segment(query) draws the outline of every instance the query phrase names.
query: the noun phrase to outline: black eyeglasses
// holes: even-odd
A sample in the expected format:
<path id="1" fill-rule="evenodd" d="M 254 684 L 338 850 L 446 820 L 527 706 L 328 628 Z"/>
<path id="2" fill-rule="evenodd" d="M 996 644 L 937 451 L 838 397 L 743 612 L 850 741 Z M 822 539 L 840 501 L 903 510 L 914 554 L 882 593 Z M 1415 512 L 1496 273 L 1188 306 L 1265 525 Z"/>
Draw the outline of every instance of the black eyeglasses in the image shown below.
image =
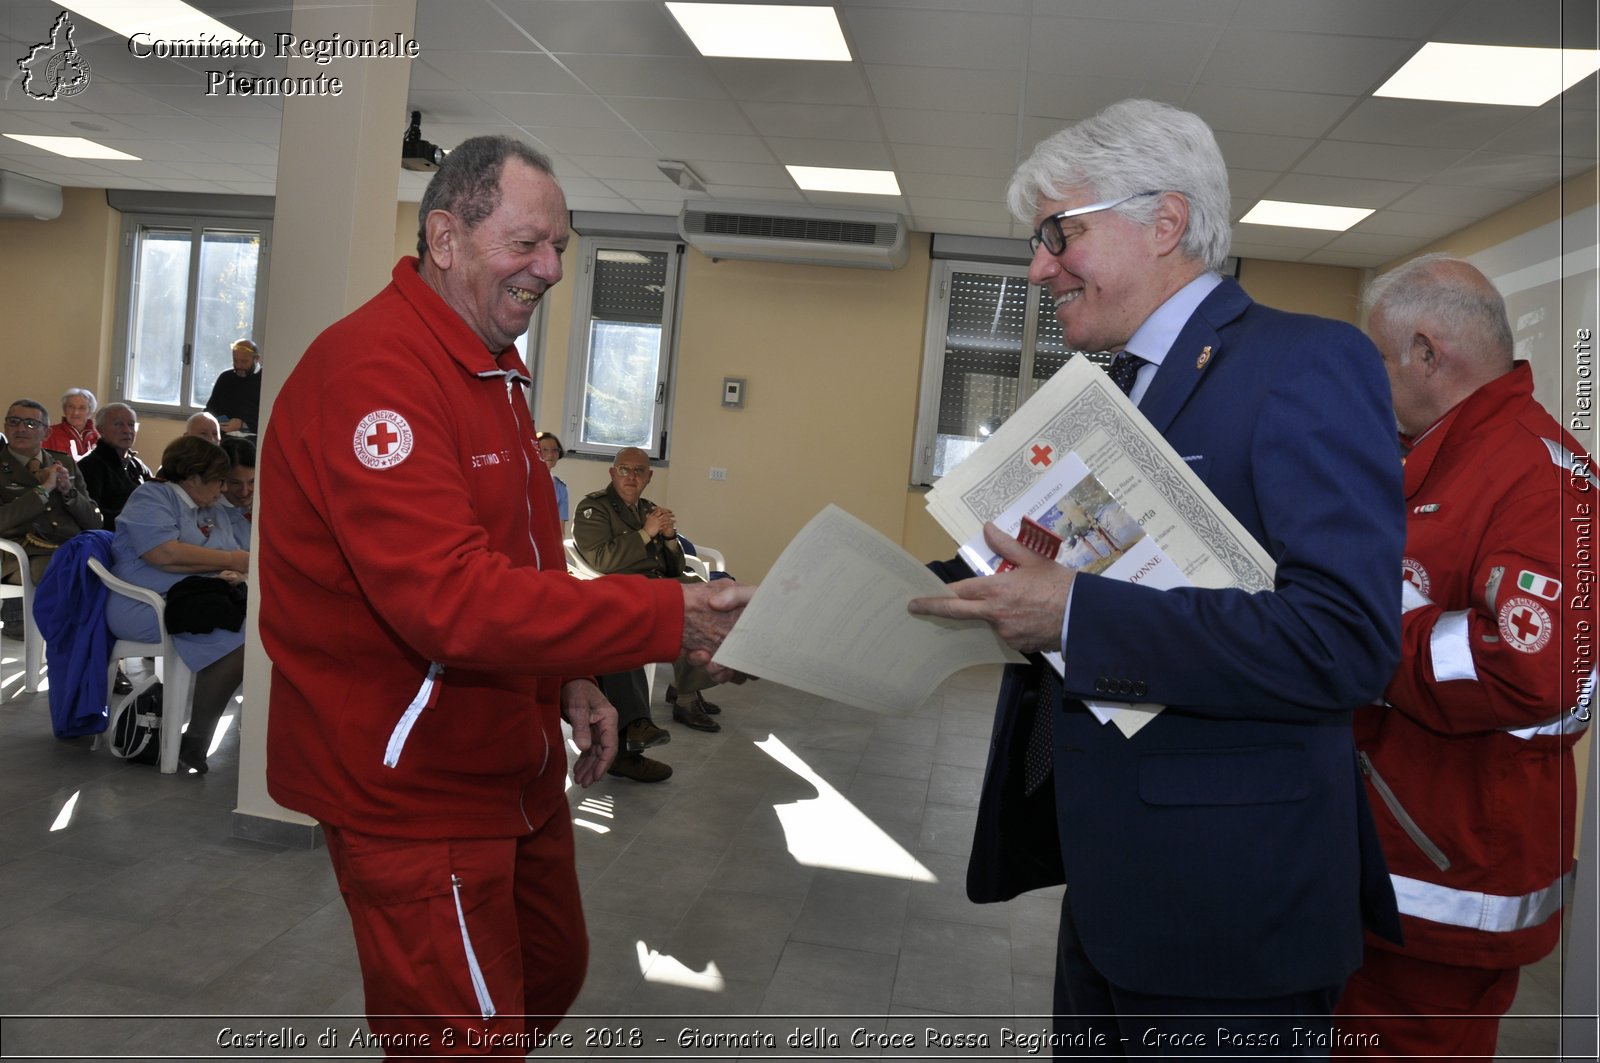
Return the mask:
<path id="1" fill-rule="evenodd" d="M 1062 221 L 1069 218 L 1107 210 L 1134 199 L 1159 195 L 1163 192 L 1152 190 L 1128 195 L 1061 212 L 1045 218 L 1030 239 L 1030 251 L 1035 254 L 1042 245 L 1053 255 L 1061 255 L 1069 241 L 1062 228 Z"/>
<path id="2" fill-rule="evenodd" d="M 4 425 L 8 428 L 25 427 L 32 430 L 38 430 L 46 427 L 46 423 L 40 420 L 31 418 L 20 418 L 12 416 L 7 416 L 4 421 Z"/>

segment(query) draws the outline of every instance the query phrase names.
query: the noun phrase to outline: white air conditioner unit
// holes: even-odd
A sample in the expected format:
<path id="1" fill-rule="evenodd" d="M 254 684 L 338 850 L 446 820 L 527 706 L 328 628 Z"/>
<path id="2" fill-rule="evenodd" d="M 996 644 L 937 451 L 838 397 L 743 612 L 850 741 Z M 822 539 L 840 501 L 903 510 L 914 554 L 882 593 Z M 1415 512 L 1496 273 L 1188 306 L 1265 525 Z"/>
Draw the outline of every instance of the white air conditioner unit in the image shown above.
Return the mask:
<path id="1" fill-rule="evenodd" d="M 908 261 L 907 228 L 901 215 L 886 212 L 716 201 L 685 202 L 680 212 L 678 228 L 687 243 L 712 259 L 736 259 L 861 268 L 898 269 Z"/>
<path id="2" fill-rule="evenodd" d="M 63 207 L 63 196 L 61 187 L 47 182 L 8 171 L 0 170 L 0 217 L 24 217 L 42 220 L 53 220 L 61 214 Z"/>

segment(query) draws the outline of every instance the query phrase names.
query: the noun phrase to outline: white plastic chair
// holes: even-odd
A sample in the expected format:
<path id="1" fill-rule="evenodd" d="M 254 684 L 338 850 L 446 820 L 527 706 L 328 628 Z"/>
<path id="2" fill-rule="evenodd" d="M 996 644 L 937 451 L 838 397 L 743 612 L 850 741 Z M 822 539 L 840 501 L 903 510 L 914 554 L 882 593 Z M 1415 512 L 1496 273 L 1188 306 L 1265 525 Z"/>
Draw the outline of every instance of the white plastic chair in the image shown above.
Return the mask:
<path id="1" fill-rule="evenodd" d="M 577 549 L 573 538 L 567 537 L 562 541 L 569 571 L 575 577 L 584 580 L 598 578 L 603 574 L 592 568 L 585 562 Z M 648 698 L 652 699 L 657 685 L 655 664 L 644 665 L 647 686 Z"/>
<path id="2" fill-rule="evenodd" d="M 24 620 L 24 676 L 23 691 L 35 693 L 39 688 L 44 652 L 44 641 L 33 618 L 33 601 L 34 589 L 29 558 L 23 546 L 13 540 L 0 538 L 0 550 L 14 556 L 19 572 L 19 582 L 15 584 L 0 584 L 0 599 L 20 598 L 23 604 Z M 4 686 L 0 683 L 0 704 L 4 699 Z"/>
<path id="3" fill-rule="evenodd" d="M 163 681 L 163 709 L 160 733 L 159 772 L 169 774 L 177 772 L 179 747 L 183 731 L 189 721 L 194 685 L 194 674 L 177 653 L 165 626 L 163 613 L 165 601 L 161 593 L 128 582 L 112 575 L 98 559 L 91 557 L 87 563 L 89 568 L 112 592 L 154 608 L 160 639 L 151 643 L 116 638 L 108 664 L 107 690 L 113 689 L 118 663 L 125 658 L 156 657 L 158 677 Z M 154 682 L 154 678 L 142 678 L 129 694 L 113 696 L 106 736 L 115 733 L 118 716 L 124 711 L 131 711 L 136 698 Z"/>
<path id="4" fill-rule="evenodd" d="M 691 557 L 697 557 L 702 561 L 708 572 L 726 572 L 725 556 L 717 549 L 696 543 L 695 547 L 696 553 L 692 555 L 685 555 Z"/>
<path id="5" fill-rule="evenodd" d="M 580 579 L 590 579 L 599 578 L 602 574 L 588 565 L 584 560 L 576 547 L 574 539 L 570 536 L 563 539 L 564 552 L 569 573 Z"/>
<path id="6" fill-rule="evenodd" d="M 724 555 L 718 550 L 696 544 L 697 554 L 685 554 L 686 569 L 709 583 L 711 572 L 726 571 Z M 568 569 L 571 574 L 580 579 L 598 578 L 602 574 L 587 564 L 578 551 L 572 536 L 562 539 Z"/>

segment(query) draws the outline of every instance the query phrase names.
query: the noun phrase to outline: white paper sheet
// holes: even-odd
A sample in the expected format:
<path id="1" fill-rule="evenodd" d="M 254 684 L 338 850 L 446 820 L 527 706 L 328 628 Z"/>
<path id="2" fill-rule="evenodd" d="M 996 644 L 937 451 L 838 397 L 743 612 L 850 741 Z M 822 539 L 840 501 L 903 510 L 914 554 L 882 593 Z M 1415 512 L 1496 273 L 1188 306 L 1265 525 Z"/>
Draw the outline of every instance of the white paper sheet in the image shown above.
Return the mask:
<path id="1" fill-rule="evenodd" d="M 916 558 L 837 506 L 830 505 L 811 520 L 784 550 L 716 655 L 717 663 L 863 709 L 904 714 L 920 706 L 940 683 L 957 671 L 975 665 L 1023 662 L 985 623 L 913 616 L 905 608 L 910 598 L 950 594 L 946 586 Z"/>

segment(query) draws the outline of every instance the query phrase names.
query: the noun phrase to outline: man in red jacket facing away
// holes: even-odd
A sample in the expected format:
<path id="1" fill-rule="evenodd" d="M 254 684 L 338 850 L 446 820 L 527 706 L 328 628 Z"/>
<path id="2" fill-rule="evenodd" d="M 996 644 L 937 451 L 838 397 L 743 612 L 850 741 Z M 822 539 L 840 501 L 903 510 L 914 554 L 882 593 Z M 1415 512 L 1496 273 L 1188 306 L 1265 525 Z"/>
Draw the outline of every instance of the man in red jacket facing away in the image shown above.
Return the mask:
<path id="1" fill-rule="evenodd" d="M 1504 301 L 1487 278 L 1463 260 L 1429 254 L 1378 278 L 1364 296 L 1369 333 L 1384 356 L 1406 454 L 1407 541 L 1403 577 L 1402 661 L 1381 705 L 1356 714 L 1357 745 L 1402 917 L 1404 948 L 1369 934 L 1365 963 L 1347 985 L 1336 1024 L 1342 1038 L 1343 1055 L 1494 1057 L 1499 1021 L 1514 999 L 1520 968 L 1547 955 L 1559 940 L 1564 895 L 1571 885 L 1575 808 L 1573 746 L 1588 725 L 1594 677 L 1590 565 L 1578 565 L 1578 543 L 1592 528 L 1595 483 L 1589 456 L 1535 400 L 1530 365 L 1516 360 Z"/>
<path id="2" fill-rule="evenodd" d="M 616 751 L 616 714 L 589 677 L 692 654 L 708 662 L 748 594 L 628 576 L 579 583 L 566 573 L 554 489 L 537 447 L 524 389 L 531 382 L 514 346 L 545 291 L 560 280 L 569 235 L 564 197 L 544 156 L 507 137 L 479 137 L 457 147 L 433 177 L 419 210 L 419 257 L 400 260 L 389 287 L 316 338 L 282 388 L 261 455 L 261 633 L 273 670 L 266 780 L 275 800 L 319 819 L 354 926 L 371 1028 L 388 1045 L 433 1055 L 496 1049 L 519 1057 L 559 1019 L 579 991 L 587 965 L 587 940 L 574 867 L 561 718 L 567 719 L 580 754 L 572 776 L 583 787 L 603 777 Z"/>

